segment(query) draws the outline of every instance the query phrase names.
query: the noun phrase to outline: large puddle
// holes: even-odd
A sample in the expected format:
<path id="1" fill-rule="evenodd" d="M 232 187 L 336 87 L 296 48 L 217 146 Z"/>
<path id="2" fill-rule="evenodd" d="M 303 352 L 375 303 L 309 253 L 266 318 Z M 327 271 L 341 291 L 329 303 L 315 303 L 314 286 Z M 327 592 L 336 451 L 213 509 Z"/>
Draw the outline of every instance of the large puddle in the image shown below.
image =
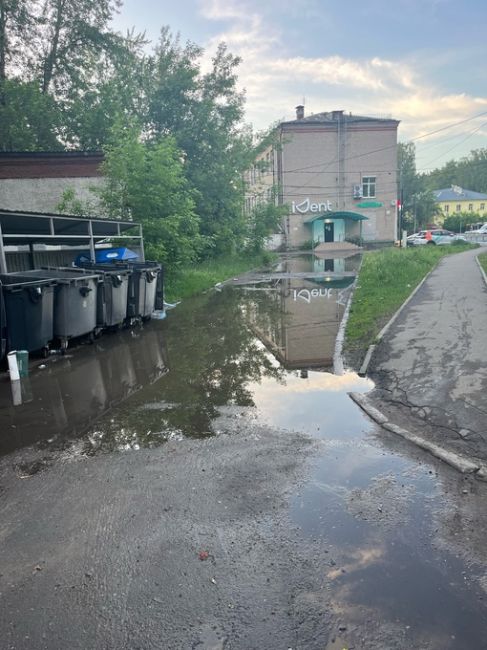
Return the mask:
<path id="1" fill-rule="evenodd" d="M 101 337 L 94 345 L 81 346 L 65 357 L 55 357 L 35 365 L 29 378 L 22 382 L 21 395 L 13 395 L 6 377 L 0 387 L 0 452 L 6 454 L 17 448 L 37 443 L 46 446 L 66 446 L 78 439 L 84 452 L 157 445 L 177 435 L 201 437 L 216 434 L 215 421 L 229 407 L 238 408 L 275 426 L 310 432 L 326 427 L 338 418 L 348 400 L 345 391 L 369 389 L 368 382 L 351 375 L 336 377 L 332 373 L 335 340 L 359 258 L 327 260 L 303 256 L 281 261 L 276 273 L 239 287 L 228 287 L 184 302 L 164 321 Z M 287 276 L 278 280 L 279 272 Z M 296 278 L 286 277 L 295 272 Z"/>
<path id="2" fill-rule="evenodd" d="M 380 648 L 417 648 L 443 650 L 486 647 L 487 629 L 483 591 L 473 578 L 480 570 L 472 559 L 467 567 L 461 556 L 474 556 L 475 532 L 463 537 L 457 521 L 475 521 L 484 516 L 484 486 L 474 486 L 447 469 L 418 461 L 370 422 L 348 396 L 349 391 L 368 391 L 372 383 L 351 373 L 338 376 L 331 374 L 335 339 L 359 259 L 332 260 L 304 257 L 283 260 L 275 273 L 256 278 L 241 286 L 229 286 L 184 302 L 163 321 L 100 338 L 94 345 L 78 347 L 70 356 L 49 358 L 45 369 L 34 367 L 22 390 L 22 404 L 14 407 L 9 383 L 5 379 L 0 385 L 0 452 L 5 455 L 18 448 L 34 445 L 89 454 L 137 449 L 163 444 L 168 438 L 214 436 L 224 431 L 228 419 L 258 422 L 283 431 L 300 431 L 322 440 L 323 452 L 316 460 L 310 480 L 291 502 L 291 519 L 307 537 L 328 543 L 334 559 L 322 570 L 330 585 L 326 597 L 331 599 L 335 613 L 348 623 L 327 648 L 369 647 L 356 644 L 360 634 L 380 618 L 384 622 Z"/>

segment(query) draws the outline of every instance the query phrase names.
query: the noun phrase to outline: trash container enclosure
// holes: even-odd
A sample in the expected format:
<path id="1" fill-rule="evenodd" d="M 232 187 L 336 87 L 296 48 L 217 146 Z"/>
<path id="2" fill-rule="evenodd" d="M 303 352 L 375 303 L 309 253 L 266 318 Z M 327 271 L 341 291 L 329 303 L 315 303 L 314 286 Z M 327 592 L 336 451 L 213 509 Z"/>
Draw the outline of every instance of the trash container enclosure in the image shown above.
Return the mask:
<path id="1" fill-rule="evenodd" d="M 53 326 L 54 318 L 54 294 L 56 283 L 55 279 L 43 279 L 17 274 L 2 274 L 0 278 L 5 309 L 7 332 L 7 346 L 9 350 L 26 350 L 30 351 L 47 350 L 49 342 L 54 338 Z"/>
<path id="2" fill-rule="evenodd" d="M 99 278 L 97 274 L 89 275 L 81 274 L 77 271 L 40 269 L 22 273 L 25 276 L 46 279 L 55 279 L 56 283 L 54 301 L 54 336 L 60 339 L 63 347 L 67 346 L 68 339 L 88 334 L 96 330 L 97 322 L 97 287 Z"/>
<path id="3" fill-rule="evenodd" d="M 5 306 L 1 280 L 0 282 L 0 360 L 4 358 L 6 354 L 7 344 L 7 328 Z"/>

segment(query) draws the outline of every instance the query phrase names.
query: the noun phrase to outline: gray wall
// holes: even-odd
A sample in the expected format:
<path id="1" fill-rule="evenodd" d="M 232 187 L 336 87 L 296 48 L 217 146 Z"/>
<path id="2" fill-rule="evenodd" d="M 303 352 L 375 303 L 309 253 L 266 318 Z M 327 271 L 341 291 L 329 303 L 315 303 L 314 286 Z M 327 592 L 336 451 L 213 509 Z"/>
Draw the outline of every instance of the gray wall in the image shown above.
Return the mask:
<path id="1" fill-rule="evenodd" d="M 96 212 L 97 197 L 90 191 L 90 187 L 101 188 L 105 181 L 100 177 L 87 177 L 75 178 L 42 178 L 0 179 L 0 209 L 4 209 L 16 211 L 47 212 L 59 212 L 58 205 L 62 199 L 63 191 L 72 187 L 75 191 L 78 199 L 92 203 Z"/>

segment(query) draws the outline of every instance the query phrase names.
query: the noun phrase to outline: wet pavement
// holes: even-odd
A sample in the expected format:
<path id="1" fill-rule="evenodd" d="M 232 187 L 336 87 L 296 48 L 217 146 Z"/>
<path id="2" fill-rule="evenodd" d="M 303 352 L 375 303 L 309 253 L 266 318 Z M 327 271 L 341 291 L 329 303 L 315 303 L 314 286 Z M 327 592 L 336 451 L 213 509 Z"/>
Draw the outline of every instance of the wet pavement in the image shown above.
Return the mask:
<path id="1" fill-rule="evenodd" d="M 406 425 L 412 431 L 450 450 L 467 457 L 487 460 L 487 330 L 487 289 L 476 260 L 480 251 L 477 249 L 445 257 L 428 277 L 387 333 L 374 353 L 368 372 L 377 381 L 377 389 L 371 397 L 388 416 L 391 422 Z"/>
<path id="2" fill-rule="evenodd" d="M 358 260 L 332 260 L 338 276 L 329 277 L 331 262 L 305 256 L 282 261 L 283 279 L 260 277 L 244 286 L 223 288 L 181 303 L 165 320 L 103 337 L 94 344 L 75 348 L 69 356 L 36 361 L 22 390 L 22 404 L 14 407 L 8 381 L 0 383 L 0 604 L 0 630 L 5 648 L 209 649 L 451 650 L 487 647 L 487 581 L 485 545 L 487 486 L 458 474 L 370 422 L 348 396 L 348 391 L 367 392 L 374 384 L 351 373 L 332 375 L 333 345 L 352 279 L 347 274 Z"/>

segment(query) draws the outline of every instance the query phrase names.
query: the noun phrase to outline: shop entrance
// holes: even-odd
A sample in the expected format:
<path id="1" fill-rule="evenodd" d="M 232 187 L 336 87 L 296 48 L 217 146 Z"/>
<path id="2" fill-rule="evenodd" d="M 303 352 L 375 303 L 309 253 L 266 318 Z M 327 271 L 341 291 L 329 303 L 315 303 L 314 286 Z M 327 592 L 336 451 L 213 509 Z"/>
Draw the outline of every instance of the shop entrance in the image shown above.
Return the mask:
<path id="1" fill-rule="evenodd" d="M 326 243 L 330 242 L 334 242 L 334 224 L 335 223 L 332 222 L 328 223 L 324 223 L 324 240 Z"/>

